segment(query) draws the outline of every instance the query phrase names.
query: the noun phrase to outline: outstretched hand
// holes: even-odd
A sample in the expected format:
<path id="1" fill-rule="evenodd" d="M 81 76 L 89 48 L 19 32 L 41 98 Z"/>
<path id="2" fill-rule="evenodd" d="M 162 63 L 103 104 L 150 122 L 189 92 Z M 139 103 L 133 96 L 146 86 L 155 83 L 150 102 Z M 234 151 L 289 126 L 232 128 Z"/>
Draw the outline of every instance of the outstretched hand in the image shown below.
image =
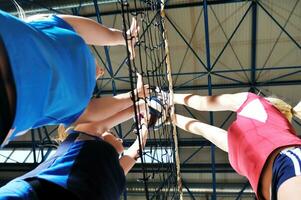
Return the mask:
<path id="1" fill-rule="evenodd" d="M 143 82 L 143 80 L 141 74 L 137 73 L 137 80 L 136 93 L 137 91 L 138 98 L 142 98 L 144 99 L 150 95 L 149 86 L 148 84 L 144 85 Z"/>
<path id="2" fill-rule="evenodd" d="M 140 136 L 140 140 L 142 147 L 145 147 L 148 136 L 148 117 L 146 116 L 142 116 L 140 120 L 140 125 L 138 126 L 142 128 L 139 131 Z"/>
<path id="3" fill-rule="evenodd" d="M 131 60 L 135 58 L 135 52 L 134 48 L 136 43 L 138 40 L 138 34 L 140 30 L 140 28 L 137 24 L 137 22 L 136 18 L 133 17 L 132 20 L 131 26 L 129 30 L 128 29 L 126 33 L 127 35 L 127 39 L 126 37 L 128 44 L 128 49 L 130 53 L 130 58 Z"/>

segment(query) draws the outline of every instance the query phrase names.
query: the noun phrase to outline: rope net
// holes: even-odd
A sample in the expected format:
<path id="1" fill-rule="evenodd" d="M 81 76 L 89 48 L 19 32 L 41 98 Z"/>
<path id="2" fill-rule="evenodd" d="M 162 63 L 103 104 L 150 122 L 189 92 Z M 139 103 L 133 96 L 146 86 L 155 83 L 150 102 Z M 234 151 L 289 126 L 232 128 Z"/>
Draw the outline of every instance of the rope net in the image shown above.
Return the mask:
<path id="1" fill-rule="evenodd" d="M 129 72 L 129 76 L 132 91 L 134 90 L 137 79 L 136 72 L 142 74 L 144 84 L 150 84 L 150 99 L 156 99 L 156 106 L 162 108 L 154 108 L 160 112 L 159 117 L 153 128 L 149 128 L 149 134 L 148 141 L 144 150 L 140 150 L 140 166 L 142 170 L 142 178 L 138 180 L 144 183 L 145 195 L 147 200 L 158 199 L 168 199 L 172 200 L 177 199 L 182 199 L 181 184 L 181 180 L 179 172 L 179 161 L 177 145 L 177 136 L 175 132 L 175 127 L 171 124 L 166 124 L 165 116 L 169 116 L 174 109 L 170 102 L 173 95 L 172 88 L 171 72 L 169 63 L 168 45 L 164 25 L 164 2 L 156 0 L 140 0 L 126 1 L 124 0 L 119 3 L 122 11 L 123 30 L 129 30 L 132 17 L 135 17 L 140 27 L 140 31 L 138 35 L 138 41 L 135 47 L 136 55 L 134 60 L 130 60 L 130 55 L 128 51 L 127 63 Z M 134 103 L 138 101 L 138 97 L 134 96 Z M 139 123 L 135 124 L 137 131 L 139 128 Z M 136 114 L 139 113 L 139 110 L 135 110 Z M 132 38 L 126 38 L 127 40 Z M 136 116 L 136 122 L 138 121 Z"/>

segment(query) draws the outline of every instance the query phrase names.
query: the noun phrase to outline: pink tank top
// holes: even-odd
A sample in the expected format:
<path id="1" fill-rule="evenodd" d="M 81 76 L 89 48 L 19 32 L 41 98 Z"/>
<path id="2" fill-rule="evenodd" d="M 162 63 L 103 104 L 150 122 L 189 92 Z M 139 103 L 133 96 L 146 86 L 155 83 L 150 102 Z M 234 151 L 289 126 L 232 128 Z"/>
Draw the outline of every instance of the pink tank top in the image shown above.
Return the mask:
<path id="1" fill-rule="evenodd" d="M 295 132 L 289 121 L 282 115 L 280 111 L 269 102 L 262 97 L 249 93 L 247 99 L 236 112 L 239 113 L 252 101 L 258 99 L 263 106 L 267 114 L 267 120 L 264 122 L 238 115 L 236 121 L 232 123 L 228 130 L 229 160 L 231 165 L 239 174 L 247 177 L 256 195 L 258 194 L 258 185 L 261 172 L 268 157 L 274 150 L 280 147 L 286 146 L 301 145 L 301 140 L 297 137 Z"/>

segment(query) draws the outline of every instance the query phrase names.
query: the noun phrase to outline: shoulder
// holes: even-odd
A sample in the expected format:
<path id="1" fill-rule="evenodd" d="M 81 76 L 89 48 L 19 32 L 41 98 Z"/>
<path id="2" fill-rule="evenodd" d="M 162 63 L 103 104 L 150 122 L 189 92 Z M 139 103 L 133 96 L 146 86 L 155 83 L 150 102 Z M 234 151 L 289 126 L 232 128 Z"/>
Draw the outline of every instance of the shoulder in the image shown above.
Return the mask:
<path id="1" fill-rule="evenodd" d="M 243 92 L 239 93 L 229 94 L 225 95 L 226 99 L 226 101 L 227 101 L 230 106 L 231 104 L 231 111 L 232 111 L 236 112 L 244 103 L 248 98 L 248 96 L 252 93 L 246 92 Z"/>
<path id="2" fill-rule="evenodd" d="M 256 120 L 264 123 L 266 122 L 268 117 L 268 113 L 266 111 L 263 101 L 267 101 L 264 98 L 252 93 L 248 93 L 247 99 L 246 100 L 237 111 L 237 113 L 238 115 L 243 116 L 247 118 Z"/>
<path id="3" fill-rule="evenodd" d="M 74 32 L 76 32 L 75 31 L 71 25 L 65 20 L 64 21 L 63 15 L 33 15 L 35 16 L 31 16 L 26 19 L 26 22 L 37 28 L 42 29 L 53 27 L 58 27 L 64 29 L 70 30 Z"/>

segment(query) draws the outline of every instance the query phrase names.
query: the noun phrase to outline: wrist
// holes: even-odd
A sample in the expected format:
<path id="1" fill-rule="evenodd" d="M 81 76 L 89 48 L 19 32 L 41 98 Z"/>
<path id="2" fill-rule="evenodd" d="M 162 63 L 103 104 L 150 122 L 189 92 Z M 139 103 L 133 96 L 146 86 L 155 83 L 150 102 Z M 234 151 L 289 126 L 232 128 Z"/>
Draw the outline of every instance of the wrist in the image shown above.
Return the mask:
<path id="1" fill-rule="evenodd" d="M 123 31 L 121 31 L 122 41 L 122 45 L 126 46 L 127 36 L 127 34 Z"/>
<path id="2" fill-rule="evenodd" d="M 140 137 L 140 141 L 141 149 L 142 151 L 145 147 L 147 139 L 145 138 Z M 136 140 L 137 142 L 139 145 L 139 138 L 138 136 Z"/>
<path id="3" fill-rule="evenodd" d="M 133 159 L 136 161 L 140 158 L 140 155 L 138 153 Z"/>
<path id="4" fill-rule="evenodd" d="M 136 98 L 135 97 L 136 93 L 135 90 L 134 91 L 130 91 L 129 94 L 130 99 L 133 101 L 135 101 Z"/>

